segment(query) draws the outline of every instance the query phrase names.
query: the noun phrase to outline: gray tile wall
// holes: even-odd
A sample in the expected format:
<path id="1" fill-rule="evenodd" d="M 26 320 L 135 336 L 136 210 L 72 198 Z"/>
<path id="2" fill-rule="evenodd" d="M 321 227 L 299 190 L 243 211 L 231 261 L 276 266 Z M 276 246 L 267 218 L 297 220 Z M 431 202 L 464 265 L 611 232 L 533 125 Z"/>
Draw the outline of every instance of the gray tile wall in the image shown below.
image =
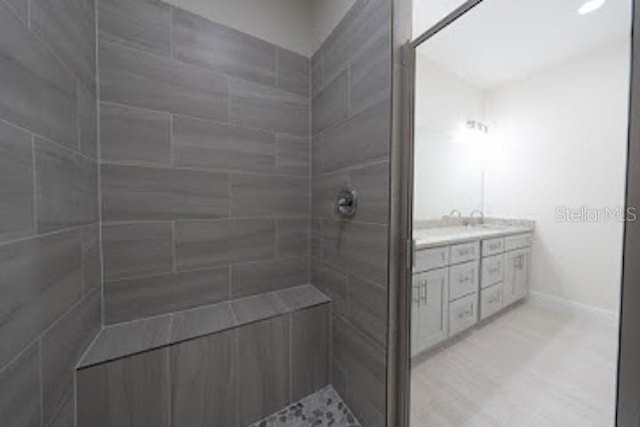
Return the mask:
<path id="1" fill-rule="evenodd" d="M 314 307 L 275 316 L 243 326 L 85 368 L 78 370 L 78 427 L 202 426 L 244 427 L 323 387 L 329 382 L 329 356 L 330 304 L 322 304 Z M 25 387 L 34 386 L 28 381 L 31 370 L 24 368 Z M 184 323 L 176 324 L 175 318 L 173 331 L 180 330 Z M 247 301 L 249 314 L 253 313 L 251 301 Z M 372 355 L 356 354 L 365 357 L 368 364 Z M 366 348 L 355 348 L 362 352 Z"/>
<path id="2" fill-rule="evenodd" d="M 362 423 L 368 426 L 385 426 L 385 416 L 388 279 L 389 174 L 391 118 L 391 0 L 358 0 L 312 58 L 312 225 L 311 229 L 312 283 L 329 295 L 333 299 L 332 382 Z M 336 196 L 341 187 L 353 187 L 358 191 L 359 209 L 354 219 L 344 221 L 337 219 L 334 214 Z"/>
<path id="3" fill-rule="evenodd" d="M 9 427 L 42 427 L 71 425 L 74 417 L 73 378 L 75 365 L 101 326 L 101 274 L 98 195 L 95 7 L 94 0 L 0 0 L 0 161 L 0 343 L 0 424 Z"/>
<path id="4" fill-rule="evenodd" d="M 302 284 L 310 281 L 309 243 L 310 239 L 310 59 L 157 0 L 99 0 L 99 37 L 101 172 L 105 283 L 105 321 L 112 323 Z"/>

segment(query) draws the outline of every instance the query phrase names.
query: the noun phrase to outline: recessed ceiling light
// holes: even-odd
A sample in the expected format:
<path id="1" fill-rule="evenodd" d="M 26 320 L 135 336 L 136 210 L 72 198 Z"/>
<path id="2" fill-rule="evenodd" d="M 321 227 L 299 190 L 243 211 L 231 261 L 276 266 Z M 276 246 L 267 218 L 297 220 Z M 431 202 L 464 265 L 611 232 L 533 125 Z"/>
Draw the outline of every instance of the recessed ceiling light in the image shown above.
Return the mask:
<path id="1" fill-rule="evenodd" d="M 581 5 L 578 10 L 579 15 L 585 15 L 595 11 L 601 8 L 606 2 L 606 0 L 585 0 Z"/>

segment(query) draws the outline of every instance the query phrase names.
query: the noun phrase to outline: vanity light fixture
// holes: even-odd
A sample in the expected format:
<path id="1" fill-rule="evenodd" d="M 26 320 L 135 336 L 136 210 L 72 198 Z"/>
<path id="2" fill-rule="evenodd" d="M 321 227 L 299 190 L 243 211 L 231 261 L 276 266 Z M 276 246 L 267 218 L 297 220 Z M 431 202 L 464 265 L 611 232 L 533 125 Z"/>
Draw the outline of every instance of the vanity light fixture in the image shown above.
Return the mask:
<path id="1" fill-rule="evenodd" d="M 580 5 L 577 12 L 581 15 L 585 15 L 593 12 L 601 8 L 605 4 L 607 0 L 584 0 Z"/>

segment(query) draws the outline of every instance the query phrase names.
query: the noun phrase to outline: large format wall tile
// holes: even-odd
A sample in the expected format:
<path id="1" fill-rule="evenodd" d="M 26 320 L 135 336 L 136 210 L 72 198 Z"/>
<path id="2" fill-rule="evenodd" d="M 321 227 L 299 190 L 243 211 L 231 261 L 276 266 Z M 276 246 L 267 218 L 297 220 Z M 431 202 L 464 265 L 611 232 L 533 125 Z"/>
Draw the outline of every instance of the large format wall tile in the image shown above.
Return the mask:
<path id="1" fill-rule="evenodd" d="M 390 126 L 390 102 L 388 98 L 338 125 L 327 130 L 320 136 L 321 152 L 321 163 L 323 172 L 330 172 L 338 169 L 356 165 L 366 162 L 388 158 L 389 152 Z"/>
<path id="2" fill-rule="evenodd" d="M 289 362 L 290 328 L 288 316 L 281 316 L 270 320 L 245 326 L 239 329 L 239 364 L 240 368 L 239 383 L 240 425 L 248 425 L 258 420 L 267 414 L 273 413 L 289 403 Z"/>
<path id="3" fill-rule="evenodd" d="M 56 319 L 65 312 L 80 298 L 82 285 L 80 253 L 80 239 L 77 231 L 58 233 L 0 247 L 0 292 L 4 296 L 0 300 L 0 340 L 3 344 L 0 348 L 0 366 L 4 366 L 7 362 L 42 332 Z"/>
<path id="4" fill-rule="evenodd" d="M 295 137 L 287 135 L 278 135 L 277 140 L 277 152 L 276 157 L 277 173 L 285 175 L 309 176 L 310 168 L 310 147 L 309 138 L 305 137 Z"/>
<path id="5" fill-rule="evenodd" d="M 368 166 L 356 169 L 350 171 L 351 180 L 351 185 L 358 190 L 358 210 L 356 218 L 359 221 L 374 223 L 387 224 L 389 216 L 389 163 L 385 162 L 380 164 Z"/>
<path id="6" fill-rule="evenodd" d="M 229 270 L 227 266 L 215 269 L 191 272 L 170 274 L 134 279 L 128 279 L 106 283 L 104 289 L 105 323 L 115 323 L 177 311 L 208 304 L 228 299 L 229 295 Z"/>
<path id="7" fill-rule="evenodd" d="M 384 409 L 386 405 L 386 357 L 384 351 L 377 346 L 348 322 L 336 317 L 334 321 L 333 334 L 333 358 L 340 370 L 346 375 L 348 403 L 363 425 L 380 426 L 385 426 Z"/>
<path id="8" fill-rule="evenodd" d="M 98 215 L 97 116 L 96 91 L 95 0 L 7 0 L 0 2 L 0 276 L 0 424 L 12 427 L 61 427 L 74 422 L 73 387 L 73 369 L 78 359 L 99 328 L 101 321 L 100 285 L 101 279 Z"/>
<path id="9" fill-rule="evenodd" d="M 85 298 L 70 311 L 44 335 L 41 346 L 44 424 L 47 425 L 52 421 L 60 406 L 73 389 L 73 371 L 76 363 L 101 327 L 101 304 L 100 293 L 96 290 Z"/>
<path id="10" fill-rule="evenodd" d="M 69 393 L 61 407 L 55 416 L 49 427 L 71 427 L 75 426 L 75 396 L 73 393 Z"/>
<path id="11" fill-rule="evenodd" d="M 49 51 L 4 2 L 0 2 L 0 84 L 0 117 L 67 146 L 77 147 L 77 133 L 76 80 L 62 63 Z"/>
<path id="12" fill-rule="evenodd" d="M 313 122 L 312 159 L 312 282 L 333 299 L 332 329 L 333 333 L 332 381 L 364 426 L 384 426 L 386 416 L 386 383 L 384 350 L 387 339 L 387 308 L 389 192 L 389 151 L 391 132 L 391 0 L 358 0 L 312 57 Z M 356 216 L 348 221 L 337 221 L 335 214 L 335 196 L 342 187 L 353 187 L 358 193 L 359 204 Z"/>
<path id="13" fill-rule="evenodd" d="M 309 127 L 309 106 L 308 97 L 296 94 L 272 87 L 238 79 L 230 79 L 230 121 L 235 124 L 273 132 L 308 137 Z"/>
<path id="14" fill-rule="evenodd" d="M 181 218 L 217 218 L 229 216 L 228 176 L 224 174 L 184 170 L 114 165 L 102 165 L 102 198 L 103 218 L 107 221 L 148 220 L 163 220 Z"/>
<path id="15" fill-rule="evenodd" d="M 283 219 L 277 221 L 277 255 L 282 258 L 300 256 L 305 255 L 309 253 L 310 223 L 309 219 L 305 218 L 301 219 Z"/>
<path id="16" fill-rule="evenodd" d="M 228 77 L 200 67 L 172 61 L 155 55 L 120 47 L 112 43 L 100 42 L 100 75 L 101 101 L 120 103 L 128 105 L 197 117 L 208 118 L 225 122 L 228 117 Z"/>
<path id="17" fill-rule="evenodd" d="M 389 30 L 391 19 L 391 0 L 358 0 L 349 12 L 323 44 L 320 51 L 323 56 L 323 83 L 329 82 L 347 66 L 351 60 L 360 53 L 370 40 L 375 39 L 376 34 Z"/>
<path id="18" fill-rule="evenodd" d="M 98 198 L 97 193 L 98 177 L 96 164 L 85 157 L 36 137 L 35 143 L 37 227 L 40 233 L 69 227 L 94 223 L 98 220 Z"/>
<path id="19" fill-rule="evenodd" d="M 305 96 L 309 96 L 310 84 L 310 60 L 307 58 L 294 52 L 278 47 L 277 52 L 278 67 L 277 76 L 277 86 L 282 89 L 297 93 Z"/>
<path id="20" fill-rule="evenodd" d="M 353 324 L 375 341 L 380 347 L 384 347 L 386 342 L 387 308 L 387 289 L 381 286 L 362 279 L 354 275 L 349 275 L 349 318 Z"/>
<path id="21" fill-rule="evenodd" d="M 26 22 L 28 18 L 29 0 L 5 0 L 8 5 L 12 7 L 19 17 Z"/>
<path id="22" fill-rule="evenodd" d="M 10 365 L 0 372 L 0 416 L 3 426 L 12 427 L 41 427 L 40 375 L 38 344 L 34 344 L 26 350 Z"/>
<path id="23" fill-rule="evenodd" d="M 309 214 L 309 181 L 306 177 L 272 176 L 233 174 L 231 178 L 231 216 L 238 217 L 274 216 L 282 217 L 304 216 Z"/>
<path id="24" fill-rule="evenodd" d="M 100 110 L 100 133 L 101 161 L 119 161 L 140 162 L 165 165 L 169 165 L 171 161 L 171 118 L 170 114 L 111 104 L 102 103 Z"/>
<path id="25" fill-rule="evenodd" d="M 275 221 L 268 219 L 233 219 L 229 220 L 207 221 L 177 221 L 176 226 L 176 250 L 177 266 L 180 271 L 227 264 L 231 262 L 245 262 L 273 258 L 276 250 L 276 228 Z"/>
<path id="26" fill-rule="evenodd" d="M 237 426 L 238 378 L 235 330 L 225 332 L 175 345 L 170 348 L 170 361 L 172 397 L 171 402 L 172 426 Z"/>
<path id="27" fill-rule="evenodd" d="M 343 121 L 349 117 L 349 70 L 345 70 L 340 74 L 312 99 L 312 129 L 314 135 L 334 125 Z"/>
<path id="28" fill-rule="evenodd" d="M 30 0 L 30 21 L 32 30 L 71 68 L 76 75 L 91 92 L 95 92 L 96 65 L 95 26 L 95 5 L 94 0 Z"/>
<path id="29" fill-rule="evenodd" d="M 171 5 L 158 0 L 99 0 L 99 34 L 101 39 L 118 43 L 168 57 L 171 49 Z"/>
<path id="30" fill-rule="evenodd" d="M 170 426 L 169 415 L 169 397 L 170 381 L 168 371 L 168 349 L 164 348 L 121 359 L 105 364 L 80 370 L 77 374 L 78 400 L 78 427 L 138 427 L 143 426 L 166 427 Z"/>
<path id="31" fill-rule="evenodd" d="M 173 124 L 173 138 L 176 164 L 180 166 L 211 169 L 230 170 L 247 172 L 272 173 L 276 166 L 276 142 L 273 134 L 262 131 L 206 121 L 182 117 L 175 117 Z"/>
<path id="32" fill-rule="evenodd" d="M 211 21 L 181 9 L 174 9 L 173 46 L 175 58 L 185 62 L 201 65 L 223 73 L 244 79 L 270 85 L 275 85 L 276 77 L 276 46 L 257 38 L 223 25 Z"/>
<path id="33" fill-rule="evenodd" d="M 339 269 L 323 262 L 315 258 L 312 263 L 311 274 L 311 282 L 331 298 L 333 305 L 334 312 L 342 316 L 347 316 L 348 281 L 346 273 Z"/>
<path id="34" fill-rule="evenodd" d="M 258 262 L 254 263 L 232 265 L 232 280 L 231 289 L 233 298 L 242 297 L 308 283 L 309 279 L 308 257 L 304 256 L 300 257 Z"/>
<path id="35" fill-rule="evenodd" d="M 88 294 L 101 285 L 102 281 L 102 273 L 100 231 L 100 227 L 97 223 L 92 225 L 84 227 L 81 232 L 82 236 L 82 276 L 83 294 Z"/>
<path id="36" fill-rule="evenodd" d="M 103 237 L 104 276 L 106 281 L 124 278 L 165 273 L 173 271 L 173 237 L 172 224 L 168 222 L 152 222 L 148 223 L 106 224 L 102 225 Z"/>
<path id="37" fill-rule="evenodd" d="M 97 101 L 96 96 L 92 93 L 82 84 L 78 82 L 77 87 L 78 119 L 78 134 L 80 150 L 83 154 L 93 159 L 98 159 L 98 124 Z"/>
<path id="38" fill-rule="evenodd" d="M 329 364 L 330 322 L 330 310 L 328 304 L 295 312 L 291 315 L 291 338 L 292 356 L 291 367 L 292 401 L 298 400 L 320 389 L 329 383 Z"/>
<path id="39" fill-rule="evenodd" d="M 383 225 L 339 221 L 328 219 L 323 224 L 323 242 L 324 260 L 328 263 L 336 266 L 379 284 L 387 284 L 387 230 L 387 226 Z"/>
<path id="40" fill-rule="evenodd" d="M 364 49 L 353 62 L 350 75 L 350 97 L 351 113 L 354 114 L 359 112 L 390 96 L 391 78 L 391 39 L 390 22 L 384 31 L 384 28 L 376 37 L 369 41 Z"/>
<path id="41" fill-rule="evenodd" d="M 34 229 L 33 163 L 32 156 L 32 142 L 29 134 L 4 122 L 0 121 L 0 241 L 18 238 L 32 234 Z"/>

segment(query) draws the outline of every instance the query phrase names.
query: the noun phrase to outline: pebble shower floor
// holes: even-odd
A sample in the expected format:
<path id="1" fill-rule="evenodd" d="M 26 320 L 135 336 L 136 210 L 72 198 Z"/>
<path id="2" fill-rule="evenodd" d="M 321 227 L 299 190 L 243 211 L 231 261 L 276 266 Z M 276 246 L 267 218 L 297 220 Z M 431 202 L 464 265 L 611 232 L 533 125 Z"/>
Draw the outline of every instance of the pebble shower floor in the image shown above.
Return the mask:
<path id="1" fill-rule="evenodd" d="M 360 427 L 360 425 L 346 405 L 332 386 L 328 386 L 300 400 L 254 424 L 250 427 L 305 427 L 309 426 L 320 427 Z"/>

